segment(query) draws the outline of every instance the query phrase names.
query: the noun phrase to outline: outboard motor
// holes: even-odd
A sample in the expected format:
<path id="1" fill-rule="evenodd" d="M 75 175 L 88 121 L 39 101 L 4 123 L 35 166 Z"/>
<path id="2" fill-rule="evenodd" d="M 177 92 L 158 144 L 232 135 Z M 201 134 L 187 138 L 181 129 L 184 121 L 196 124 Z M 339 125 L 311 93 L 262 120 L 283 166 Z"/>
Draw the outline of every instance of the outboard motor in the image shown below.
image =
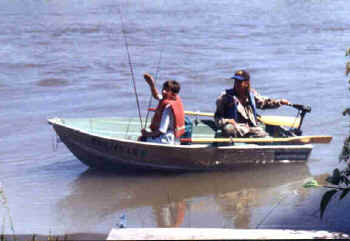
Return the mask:
<path id="1" fill-rule="evenodd" d="M 311 106 L 306 106 L 298 104 L 292 104 L 288 105 L 291 106 L 298 110 L 297 118 L 300 114 L 300 122 L 298 127 L 296 128 L 291 128 L 289 131 L 297 136 L 301 136 L 302 134 L 301 125 L 302 127 L 303 120 L 305 116 L 306 113 L 310 113 L 311 111 Z"/>

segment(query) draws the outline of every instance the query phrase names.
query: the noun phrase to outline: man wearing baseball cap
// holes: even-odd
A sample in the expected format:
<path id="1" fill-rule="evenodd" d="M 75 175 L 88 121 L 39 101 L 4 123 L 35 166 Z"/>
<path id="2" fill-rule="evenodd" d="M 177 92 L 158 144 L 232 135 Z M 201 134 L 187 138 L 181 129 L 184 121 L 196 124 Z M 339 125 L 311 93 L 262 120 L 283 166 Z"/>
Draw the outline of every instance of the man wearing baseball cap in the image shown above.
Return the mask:
<path id="1" fill-rule="evenodd" d="M 215 121 L 218 128 L 222 130 L 222 135 L 226 137 L 264 137 L 268 136 L 267 132 L 258 124 L 256 109 L 278 108 L 282 105 L 287 105 L 290 103 L 285 99 L 274 99 L 262 96 L 255 90 L 251 88 L 250 77 L 249 73 L 245 70 L 237 70 L 232 78 L 234 82 L 233 88 L 225 90 L 217 99 L 216 104 Z"/>

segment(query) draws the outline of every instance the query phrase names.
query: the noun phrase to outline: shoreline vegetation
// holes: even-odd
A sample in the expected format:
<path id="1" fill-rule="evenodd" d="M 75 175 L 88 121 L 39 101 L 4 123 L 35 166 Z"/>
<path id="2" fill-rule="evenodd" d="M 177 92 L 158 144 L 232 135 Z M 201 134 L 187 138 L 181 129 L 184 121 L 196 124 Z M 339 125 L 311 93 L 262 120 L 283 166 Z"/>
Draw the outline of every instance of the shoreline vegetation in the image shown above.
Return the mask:
<path id="1" fill-rule="evenodd" d="M 328 205 L 331 201 L 333 199 L 343 200 L 346 195 L 350 192 L 350 130 L 348 130 L 349 133 L 344 142 L 342 150 L 339 156 L 339 162 L 345 162 L 346 167 L 341 170 L 337 168 L 334 169 L 332 174 L 327 177 L 326 182 L 328 183 L 327 185 L 319 184 L 316 180 L 312 180 L 304 184 L 304 188 L 322 188 L 329 189 L 323 195 L 320 204 L 320 216 L 321 220 L 324 217 L 325 211 Z M 349 77 L 350 71 L 350 62 L 348 61 L 345 66 L 345 75 Z M 350 116 L 350 108 L 346 108 L 341 115 L 345 116 Z M 345 53 L 345 57 L 350 57 L 350 48 L 348 48 Z M 350 79 L 348 79 L 348 83 L 350 84 Z"/>

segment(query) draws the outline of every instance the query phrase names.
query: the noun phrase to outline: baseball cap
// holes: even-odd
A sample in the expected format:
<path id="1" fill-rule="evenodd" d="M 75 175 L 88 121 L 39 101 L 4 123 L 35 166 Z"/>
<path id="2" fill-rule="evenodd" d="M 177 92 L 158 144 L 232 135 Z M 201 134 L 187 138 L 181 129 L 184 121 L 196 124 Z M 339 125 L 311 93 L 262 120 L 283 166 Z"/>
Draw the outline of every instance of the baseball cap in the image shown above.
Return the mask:
<path id="1" fill-rule="evenodd" d="M 234 76 L 230 78 L 233 79 L 241 81 L 250 80 L 250 76 L 248 72 L 244 70 L 240 70 L 236 71 Z"/>

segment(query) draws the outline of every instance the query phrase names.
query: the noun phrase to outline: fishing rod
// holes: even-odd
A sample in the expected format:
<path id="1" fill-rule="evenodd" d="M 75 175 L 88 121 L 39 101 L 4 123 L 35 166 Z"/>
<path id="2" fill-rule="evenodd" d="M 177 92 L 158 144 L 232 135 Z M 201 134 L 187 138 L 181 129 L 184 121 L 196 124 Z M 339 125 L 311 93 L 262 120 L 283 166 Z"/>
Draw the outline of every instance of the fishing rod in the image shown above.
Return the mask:
<path id="1" fill-rule="evenodd" d="M 121 12 L 121 7 L 119 4 L 119 12 L 121 24 L 121 29 L 123 34 L 125 46 L 126 46 L 127 53 L 130 70 L 132 77 L 133 84 L 136 100 L 138 111 L 139 116 L 140 120 L 141 128 L 143 128 L 142 120 L 141 115 L 140 106 L 137 91 L 136 87 L 136 83 L 134 75 L 133 67 L 131 61 L 131 59 L 129 51 L 129 46 L 127 40 L 126 34 L 125 32 L 124 25 Z"/>

